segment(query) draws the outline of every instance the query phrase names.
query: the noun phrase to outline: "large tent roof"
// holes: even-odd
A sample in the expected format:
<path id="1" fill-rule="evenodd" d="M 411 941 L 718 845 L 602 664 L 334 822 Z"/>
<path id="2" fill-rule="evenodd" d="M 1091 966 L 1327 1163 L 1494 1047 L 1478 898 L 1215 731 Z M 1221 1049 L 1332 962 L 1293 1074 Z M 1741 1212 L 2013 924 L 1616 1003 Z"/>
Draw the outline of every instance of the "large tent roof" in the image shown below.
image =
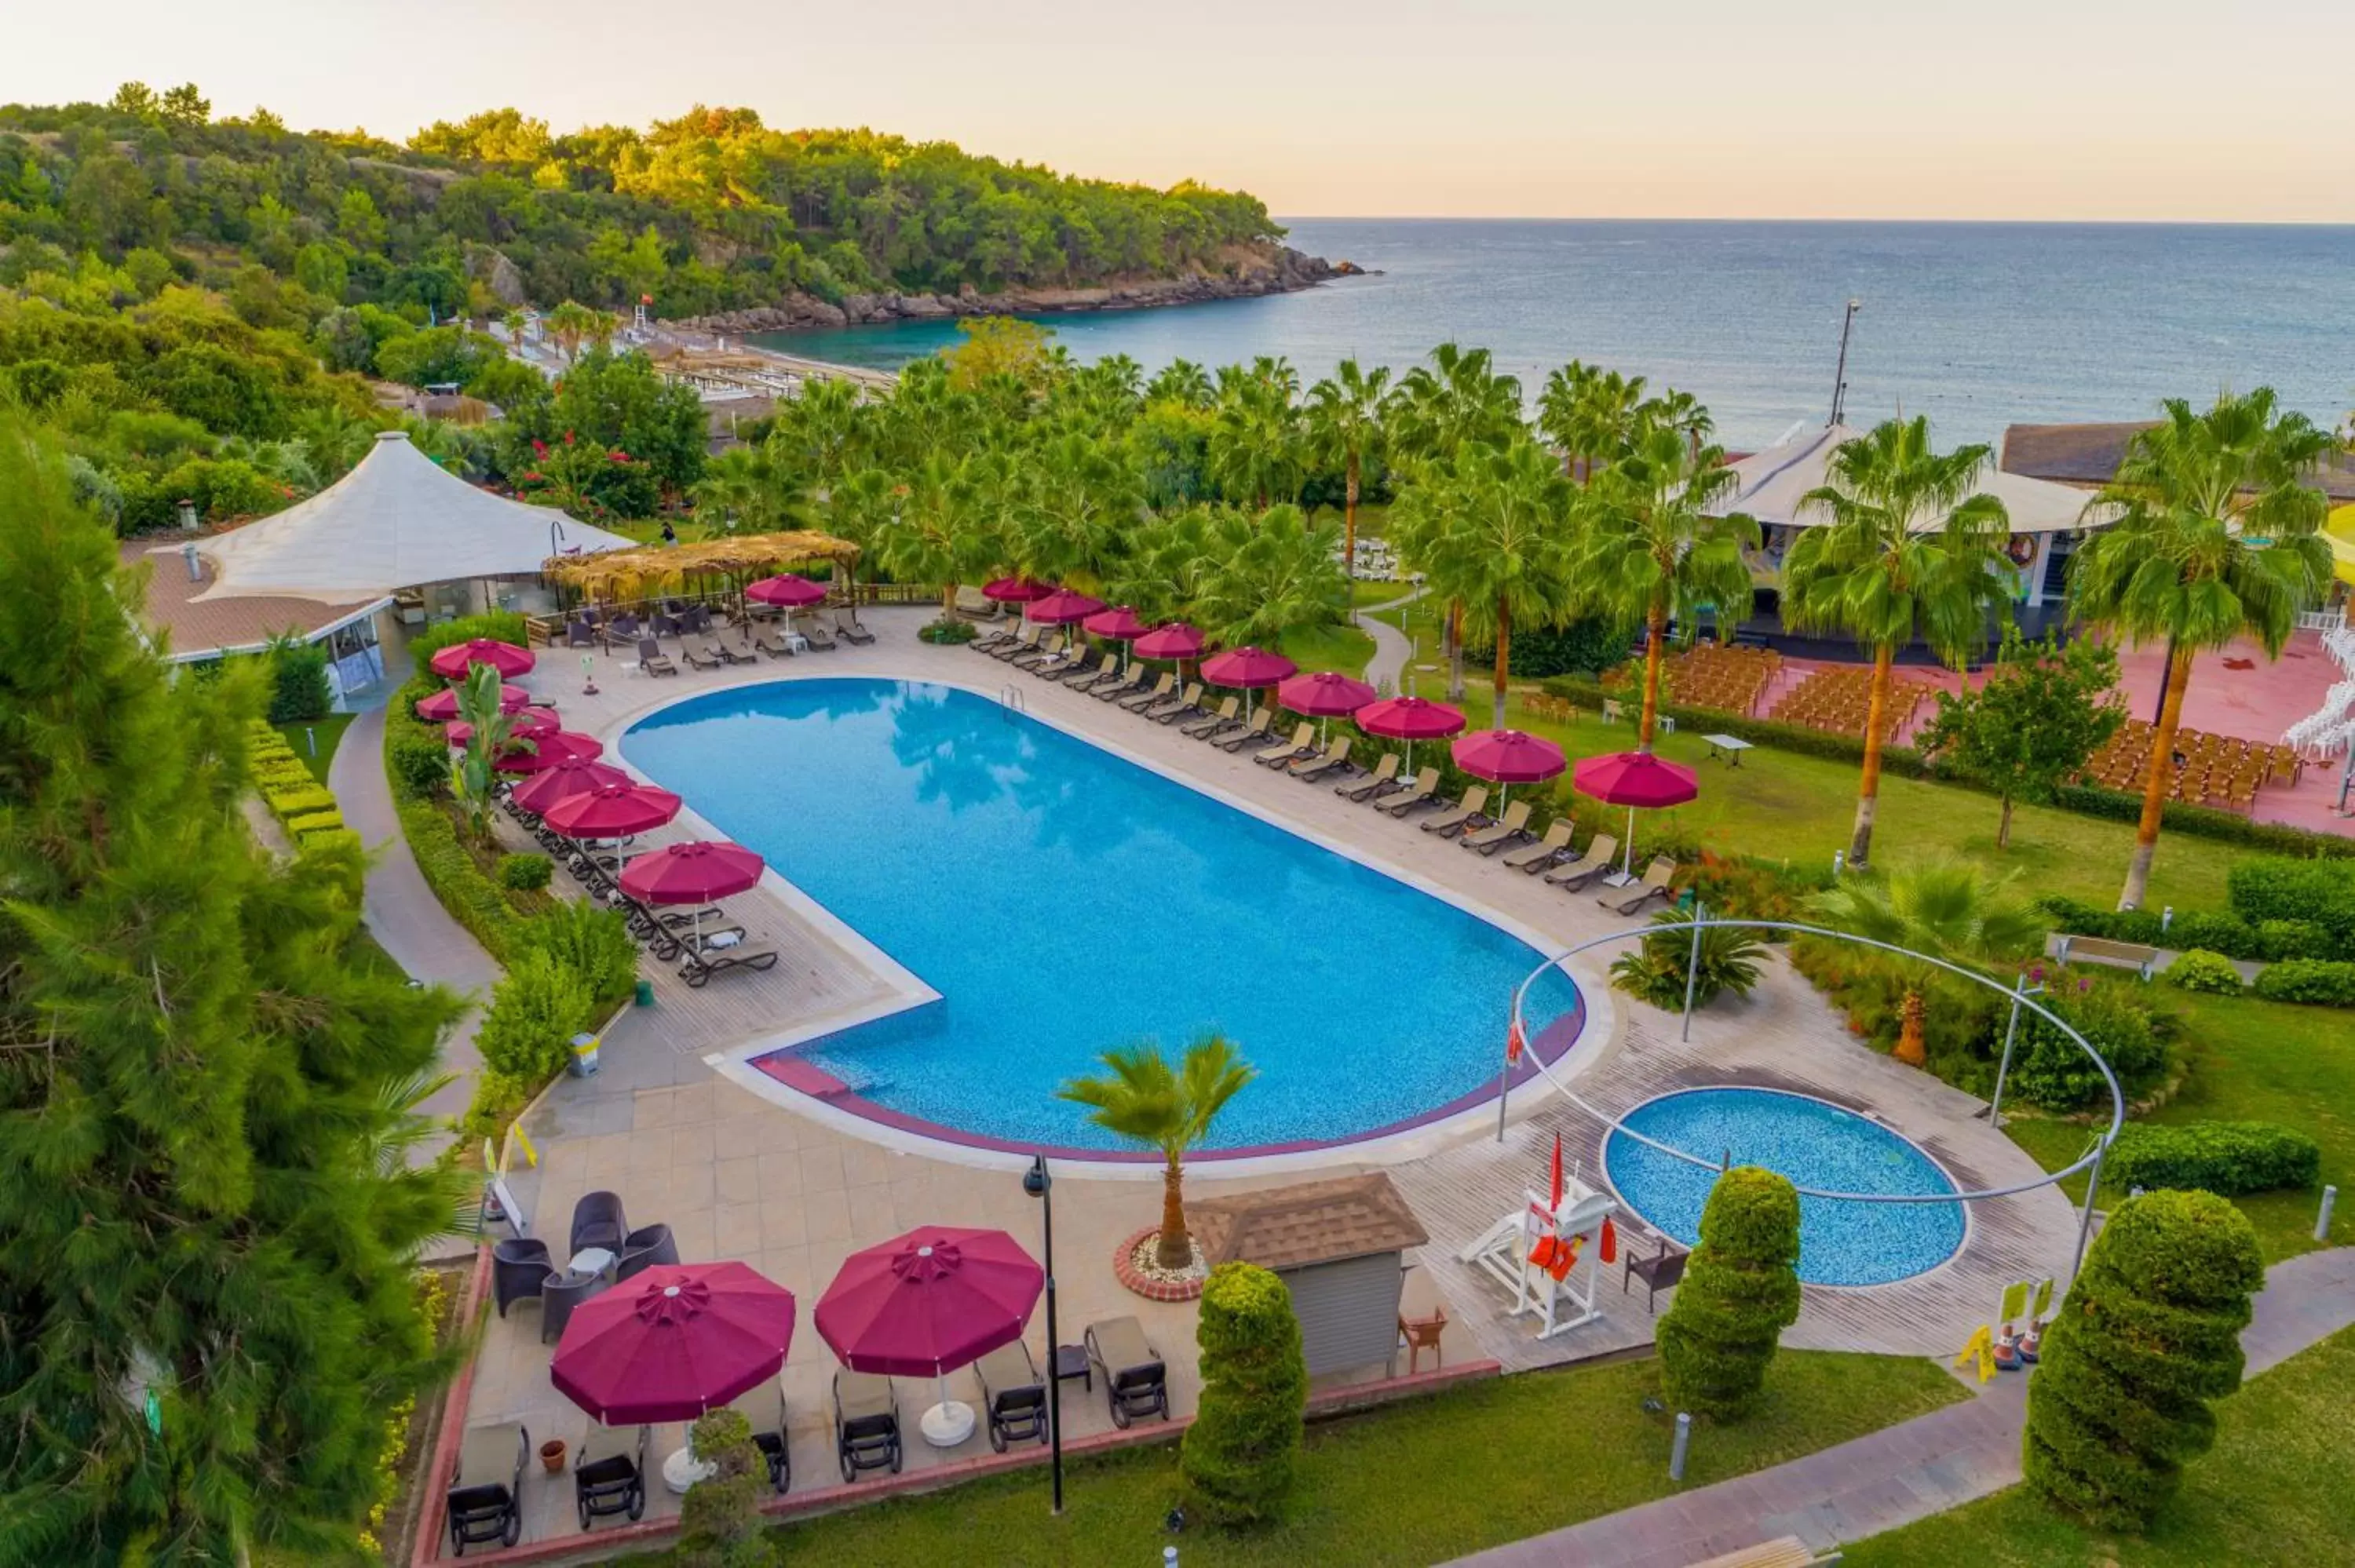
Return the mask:
<path id="1" fill-rule="evenodd" d="M 1801 498 L 1826 482 L 1827 468 L 1835 448 L 1864 433 L 1845 426 L 1830 426 L 1810 431 L 1731 464 L 1740 484 L 1717 508 L 1726 514 L 1745 513 L 1765 525 L 1815 525 L 1827 521 L 1823 514 L 1812 509 L 1801 512 Z M 2081 489 L 2000 471 L 1991 465 L 1982 471 L 1977 489 L 2003 502 L 2014 535 L 2063 532 L 2086 525 L 2085 510 L 2091 495 Z"/>
<path id="2" fill-rule="evenodd" d="M 336 484 L 280 514 L 196 543 L 215 567 L 217 581 L 201 598 L 270 595 L 346 600 L 439 581 L 538 573 L 551 553 L 594 553 L 634 546 L 627 538 L 570 520 L 559 512 L 496 496 L 447 473 L 411 444 L 403 431 L 388 429 L 360 463 Z"/>

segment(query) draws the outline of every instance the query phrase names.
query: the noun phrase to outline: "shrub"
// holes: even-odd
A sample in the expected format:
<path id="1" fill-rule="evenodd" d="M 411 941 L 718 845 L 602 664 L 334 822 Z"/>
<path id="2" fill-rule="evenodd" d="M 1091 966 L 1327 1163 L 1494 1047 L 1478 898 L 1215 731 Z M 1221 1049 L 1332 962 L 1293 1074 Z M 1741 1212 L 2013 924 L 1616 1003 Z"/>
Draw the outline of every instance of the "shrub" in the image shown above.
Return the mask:
<path id="1" fill-rule="evenodd" d="M 2163 945 L 2179 949 L 2200 949 L 2234 959 L 2249 959 L 2260 956 L 2257 928 L 2231 911 L 2193 911 L 2178 915 L 2166 927 L 2160 939 Z"/>
<path id="2" fill-rule="evenodd" d="M 537 1087 L 537 1082 L 486 1067 L 475 1074 L 472 1098 L 463 1119 L 463 1130 L 471 1138 L 495 1138 L 528 1103 Z"/>
<path id="3" fill-rule="evenodd" d="M 1276 1275 L 1253 1264 L 1226 1262 L 1212 1269 L 1200 1296 L 1198 1329 L 1202 1385 L 1196 1420 L 1182 1438 L 1179 1466 L 1201 1514 L 1218 1523 L 1251 1523 L 1269 1518 L 1290 1490 L 1303 1436 L 1307 1383 L 1300 1330 L 1287 1286 Z"/>
<path id="4" fill-rule="evenodd" d="M 2235 957 L 2252 957 L 2272 963 L 2288 960 L 2329 959 L 2337 948 L 2328 929 L 2318 922 L 2301 919 L 2267 919 L 2254 927 L 2255 951 L 2251 954 L 2229 954 Z"/>
<path id="5" fill-rule="evenodd" d="M 309 832 L 339 829 L 344 825 L 337 809 L 291 816 L 285 822 L 287 830 L 299 837 Z"/>
<path id="6" fill-rule="evenodd" d="M 1693 934 L 1683 929 L 1645 936 L 1636 950 L 1622 955 L 1610 966 L 1614 987 L 1665 1010 L 1680 1011 L 1686 1000 L 1688 971 L 1692 969 Z M 1737 927 L 1708 926 L 1700 933 L 1700 961 L 1691 993 L 1695 1007 L 1702 1006 L 1724 991 L 1745 997 L 1760 979 L 1764 945 L 1756 930 Z M 1687 917 L 1672 909 L 1653 917 L 1656 925 L 1675 924 Z"/>
<path id="7" fill-rule="evenodd" d="M 273 812 L 282 820 L 289 820 L 299 815 L 336 810 L 336 802 L 331 792 L 312 781 L 302 786 L 291 788 L 264 787 L 264 798 Z"/>
<path id="8" fill-rule="evenodd" d="M 569 1058 L 570 1038 L 590 1023 L 592 1001 L 579 974 L 544 951 L 527 951 L 513 962 L 493 993 L 492 1004 L 477 1033 L 477 1045 L 484 1062 L 494 1069 L 538 1084 L 559 1072 Z"/>
<path id="9" fill-rule="evenodd" d="M 682 1500 L 678 1538 L 672 1556 L 678 1568 L 759 1568 L 776 1561 L 776 1546 L 766 1535 L 760 1507 L 766 1486 L 766 1469 L 754 1445 L 749 1422 L 740 1412 L 725 1408 L 709 1412 L 692 1425 L 688 1441 L 696 1459 L 712 1470 L 691 1486 Z"/>
<path id="10" fill-rule="evenodd" d="M 289 638 L 273 641 L 268 654 L 271 682 L 266 717 L 272 726 L 323 718 L 331 710 L 333 696 L 327 675 L 327 657 L 325 648 Z"/>
<path id="11" fill-rule="evenodd" d="M 361 838 L 357 831 L 340 827 L 304 832 L 298 836 L 298 848 L 304 853 L 330 850 L 347 846 L 355 851 L 362 848 Z"/>
<path id="12" fill-rule="evenodd" d="M 506 962 L 517 948 L 521 919 L 458 839 L 456 825 L 438 803 L 413 801 L 397 807 L 407 842 L 425 881 L 445 909 L 496 959 Z"/>
<path id="13" fill-rule="evenodd" d="M 972 642 L 979 634 L 977 627 L 972 622 L 957 619 L 944 619 L 932 621 L 921 628 L 918 634 L 921 641 L 930 643 L 944 645 L 961 645 Z"/>
<path id="14" fill-rule="evenodd" d="M 554 869 L 552 860 L 545 854 L 526 853 L 503 855 L 497 863 L 498 881 L 503 887 L 521 891 L 538 891 L 547 889 L 551 883 Z"/>
<path id="15" fill-rule="evenodd" d="M 1775 863 L 1745 856 L 1729 856 L 1705 849 L 1681 872 L 1678 880 L 1711 915 L 1730 917 L 1796 921 L 1806 918 L 1806 901 L 1828 885 L 1827 870 L 1797 871 L 1786 863 Z M 1766 940 L 1777 939 L 1773 933 L 1759 933 Z"/>
<path id="16" fill-rule="evenodd" d="M 410 735 L 393 739 L 388 747 L 388 767 L 397 788 L 406 798 L 425 799 L 447 789 L 450 780 L 452 747 L 438 736 L 428 739 Z"/>
<path id="17" fill-rule="evenodd" d="M 2082 1033 L 2111 1067 L 2128 1099 L 2138 1098 L 2165 1080 L 2173 1058 L 2165 1034 L 2143 997 L 2139 983 L 2101 980 L 2074 992 L 2055 992 L 2043 1000 L 2051 1011 Z M 2073 1041 L 2041 1015 L 2023 1007 L 2015 1051 L 2011 1086 L 2023 1099 L 2046 1109 L 2065 1113 L 2106 1101 L 2106 1086 L 2100 1072 Z"/>
<path id="18" fill-rule="evenodd" d="M 577 976 L 592 1006 L 602 1008 L 616 1005 L 634 989 L 639 951 L 621 911 L 600 907 L 581 901 L 565 900 L 525 924 L 518 934 L 524 950 L 542 952 Z"/>
<path id="19" fill-rule="evenodd" d="M 1741 1167 L 1720 1176 L 1702 1212 L 1700 1244 L 1693 1251 L 1671 1308 L 1660 1320 L 1656 1338 L 1670 1405 L 1724 1420 L 1738 1419 L 1755 1407 L 1782 1330 L 1796 1319 L 1801 1298 L 1796 1266 L 1799 1252 L 1799 1202 L 1791 1182 L 1776 1173 L 1756 1167 Z"/>
<path id="20" fill-rule="evenodd" d="M 2029 1384 L 2023 1464 L 2028 1483 L 2055 1506 L 2103 1527 L 2134 1529 L 2147 1523 L 2177 1488 L 2182 1465 L 2211 1446 L 2216 1425 L 2208 1403 L 2239 1388 L 2244 1363 L 2238 1335 L 2251 1319 L 2250 1298 L 2264 1280 L 2262 1255 L 2250 1220 L 2222 1198 L 2204 1192 L 2161 1192 L 2129 1200 L 2114 1211 L 2041 1344 L 2041 1365 Z"/>
<path id="21" fill-rule="evenodd" d="M 2291 959 L 2271 965 L 2260 972 L 2254 987 L 2257 995 L 2273 1001 L 2355 1008 L 2355 962 L 2297 959 Z"/>
<path id="22" fill-rule="evenodd" d="M 2231 960 L 2217 953 L 2195 948 L 2179 955 L 2163 973 L 2168 982 L 2181 989 L 2201 993 L 2238 995 L 2244 990 L 2244 982 Z"/>
<path id="23" fill-rule="evenodd" d="M 2232 866 L 2228 876 L 2229 897 L 2233 910 L 2254 925 L 2271 920 L 2310 921 L 2325 928 L 2339 956 L 2355 958 L 2355 879 L 2345 867 L 2313 860 L 2272 856 L 2244 860 Z"/>
<path id="24" fill-rule="evenodd" d="M 2200 1121 L 2168 1124 L 2132 1123 L 2122 1129 L 2105 1163 L 2105 1180 L 2120 1189 L 2200 1189 L 2227 1197 L 2260 1192 L 2312 1187 L 2319 1179 L 2319 1150 L 2316 1139 L 2272 1123 Z"/>

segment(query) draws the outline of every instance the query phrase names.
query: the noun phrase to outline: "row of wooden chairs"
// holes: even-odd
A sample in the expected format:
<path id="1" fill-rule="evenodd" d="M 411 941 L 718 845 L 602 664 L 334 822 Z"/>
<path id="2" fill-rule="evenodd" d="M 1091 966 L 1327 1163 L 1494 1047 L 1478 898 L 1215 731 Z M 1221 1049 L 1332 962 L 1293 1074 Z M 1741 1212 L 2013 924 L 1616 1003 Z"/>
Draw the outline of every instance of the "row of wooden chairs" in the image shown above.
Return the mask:
<path id="1" fill-rule="evenodd" d="M 1774 720 L 1829 732 L 1862 737 L 1869 720 L 1871 672 L 1869 668 L 1824 668 L 1810 675 L 1778 704 L 1771 715 Z M 1892 675 L 1881 738 L 1886 743 L 1893 741 L 1916 715 L 1931 690 L 1926 683 Z"/>
<path id="2" fill-rule="evenodd" d="M 1666 671 L 1667 685 L 1678 704 L 1748 715 L 1754 712 L 1760 699 L 1782 667 L 1782 654 L 1771 649 L 1701 644 L 1668 660 Z"/>
<path id="3" fill-rule="evenodd" d="M 2245 811 L 2254 810 L 2255 791 L 2270 783 L 2294 787 L 2302 774 L 2303 760 L 2291 747 L 2182 728 L 2176 733 L 2175 750 L 2182 760 L 2175 769 L 2169 794 L 2175 800 Z M 2156 731 L 2148 721 L 2129 720 L 2090 761 L 2082 776 L 2086 781 L 2126 792 L 2137 792 L 2147 780 Z"/>

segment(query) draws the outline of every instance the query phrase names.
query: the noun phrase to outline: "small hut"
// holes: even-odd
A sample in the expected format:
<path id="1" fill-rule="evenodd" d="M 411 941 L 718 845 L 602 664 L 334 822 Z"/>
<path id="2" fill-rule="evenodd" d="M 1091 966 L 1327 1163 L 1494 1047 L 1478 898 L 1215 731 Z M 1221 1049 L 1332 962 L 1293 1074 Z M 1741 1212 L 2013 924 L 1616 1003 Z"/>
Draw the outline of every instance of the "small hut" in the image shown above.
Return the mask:
<path id="1" fill-rule="evenodd" d="M 1189 1227 L 1208 1263 L 1250 1262 L 1275 1272 L 1288 1286 L 1302 1330 L 1304 1355 L 1311 1376 L 1388 1361 L 1396 1354 L 1405 1249 L 1423 1245 L 1430 1237 L 1387 1175 L 1377 1172 L 1192 1202 L 1187 1205 Z"/>

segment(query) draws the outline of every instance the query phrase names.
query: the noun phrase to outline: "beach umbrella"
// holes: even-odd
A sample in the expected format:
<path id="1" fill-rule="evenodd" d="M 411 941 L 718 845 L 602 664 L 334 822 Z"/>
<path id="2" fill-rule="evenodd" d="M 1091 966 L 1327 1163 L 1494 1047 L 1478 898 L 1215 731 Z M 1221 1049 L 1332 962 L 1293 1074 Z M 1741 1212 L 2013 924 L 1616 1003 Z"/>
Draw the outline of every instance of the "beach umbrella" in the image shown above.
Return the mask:
<path id="1" fill-rule="evenodd" d="M 778 1376 L 790 1346 L 796 1311 L 794 1295 L 740 1261 L 648 1266 L 622 1286 L 581 1302 L 568 1320 L 549 1370 L 552 1384 L 596 1420 L 610 1426 L 692 1421 Z"/>
<path id="2" fill-rule="evenodd" d="M 416 705 L 417 717 L 426 722 L 442 723 L 458 718 L 460 710 L 456 689 L 445 689 L 420 700 Z M 532 694 L 519 686 L 502 684 L 498 707 L 503 714 L 516 715 L 532 704 Z"/>
<path id="3" fill-rule="evenodd" d="M 472 666 L 486 663 L 496 669 L 503 679 L 531 672 L 537 660 L 531 650 L 495 639 L 477 638 L 437 651 L 430 659 L 430 667 L 435 673 L 452 679 L 463 678 Z"/>
<path id="4" fill-rule="evenodd" d="M 1053 586 L 1026 577 L 1003 577 L 986 583 L 982 590 L 986 597 L 996 602 L 1026 604 L 1047 597 L 1056 591 Z"/>
<path id="5" fill-rule="evenodd" d="M 1103 601 L 1065 588 L 1030 603 L 1025 612 L 1029 620 L 1041 624 L 1061 625 L 1083 620 L 1106 609 Z"/>
<path id="6" fill-rule="evenodd" d="M 651 906 L 702 904 L 740 894 L 757 885 L 765 866 L 761 855 L 728 841 L 695 841 L 666 845 L 633 858 L 623 869 L 619 882 L 623 891 L 634 899 Z"/>
<path id="7" fill-rule="evenodd" d="M 527 706 L 514 712 L 510 734 L 516 736 L 532 736 L 561 729 L 561 720 L 554 709 L 536 706 Z M 470 742 L 474 732 L 474 726 L 463 721 L 453 721 L 444 729 L 445 737 L 452 746 L 464 746 Z"/>
<path id="8" fill-rule="evenodd" d="M 593 759 L 602 755 L 602 744 L 588 735 L 559 730 L 527 737 L 531 749 L 513 749 L 496 760 L 493 766 L 497 771 L 517 774 L 533 774 L 548 768 L 567 758 Z"/>
<path id="9" fill-rule="evenodd" d="M 1503 786 L 1499 797 L 1500 809 L 1514 782 L 1537 782 L 1561 775 L 1568 765 L 1561 747 L 1540 737 L 1512 729 L 1493 729 L 1465 734 L 1454 742 L 1451 751 L 1457 767 L 1465 772 Z"/>
<path id="10" fill-rule="evenodd" d="M 1365 683 L 1334 672 L 1319 672 L 1294 676 L 1278 683 L 1277 699 L 1285 709 L 1321 719 L 1353 714 L 1376 699 L 1375 688 Z M 1320 724 L 1320 744 L 1325 738 L 1324 726 Z"/>
<path id="11" fill-rule="evenodd" d="M 1153 629 L 1130 606 L 1120 606 L 1103 609 L 1089 616 L 1082 621 L 1082 629 L 1092 636 L 1131 642 Z"/>
<path id="12" fill-rule="evenodd" d="M 1182 621 L 1172 621 L 1135 638 L 1131 646 L 1134 656 L 1150 660 L 1169 660 L 1178 662 L 1179 676 L 1182 682 L 1185 661 L 1200 657 L 1204 643 L 1203 635 L 1199 630 Z"/>
<path id="13" fill-rule="evenodd" d="M 668 823 L 677 815 L 682 802 L 677 794 L 650 786 L 627 783 L 600 786 L 568 795 L 540 814 L 551 830 L 575 840 L 616 839 L 647 832 Z"/>
<path id="14" fill-rule="evenodd" d="M 1698 782 L 1694 769 L 1663 760 L 1647 750 L 1599 755 L 1578 762 L 1572 773 L 1573 787 L 1580 792 L 1607 804 L 1625 805 L 1628 807 L 1628 829 L 1623 870 L 1631 874 L 1636 809 L 1657 809 L 1688 802 L 1698 796 Z"/>
<path id="15" fill-rule="evenodd" d="M 922 1418 L 928 1436 L 972 1427 L 973 1412 L 945 1396 L 944 1374 L 1021 1337 L 1045 1281 L 1042 1268 L 1018 1244 L 1004 1231 L 924 1225 L 847 1257 L 814 1311 L 818 1332 L 844 1364 L 855 1370 L 888 1376 L 933 1375 L 939 1381 L 940 1403 Z"/>
<path id="16" fill-rule="evenodd" d="M 1359 709 L 1353 715 L 1354 722 L 1368 734 L 1407 741 L 1405 768 L 1411 776 L 1412 743 L 1419 739 L 1443 738 L 1459 734 L 1466 727 L 1467 720 L 1462 712 L 1449 705 L 1416 696 L 1404 696 L 1380 700 Z"/>
<path id="17" fill-rule="evenodd" d="M 511 799 L 515 805 L 524 810 L 542 814 L 553 805 L 573 794 L 608 785 L 626 785 L 634 781 L 619 768 L 587 758 L 567 758 L 528 777 L 515 787 Z"/>
<path id="18" fill-rule="evenodd" d="M 827 592 L 826 586 L 805 577 L 790 573 L 753 581 L 744 588 L 744 597 L 752 602 L 789 608 L 805 608 L 816 605 L 824 600 Z"/>
<path id="19" fill-rule="evenodd" d="M 1199 672 L 1203 680 L 1220 686 L 1243 689 L 1246 695 L 1246 722 L 1250 716 L 1252 694 L 1257 689 L 1274 686 L 1296 673 L 1296 663 L 1281 655 L 1248 646 L 1224 651 L 1204 662 Z"/>

